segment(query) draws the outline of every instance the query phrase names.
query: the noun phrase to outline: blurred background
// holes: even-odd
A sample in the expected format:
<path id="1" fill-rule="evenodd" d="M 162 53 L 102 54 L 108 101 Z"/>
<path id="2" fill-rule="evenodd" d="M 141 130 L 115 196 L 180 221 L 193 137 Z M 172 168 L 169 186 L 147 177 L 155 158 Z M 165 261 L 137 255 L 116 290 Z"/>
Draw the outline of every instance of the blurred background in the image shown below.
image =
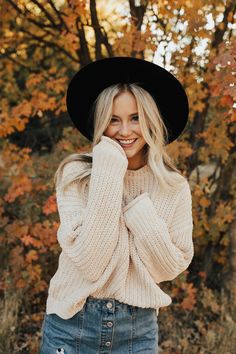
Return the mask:
<path id="1" fill-rule="evenodd" d="M 236 117 L 236 3 L 232 0 L 181 0 L 177 1 L 129 0 L 0 0 L 1 21 L 0 34 L 0 81 L 1 97 L 0 122 L 0 353 L 38 353 L 41 327 L 45 310 L 49 282 L 57 267 L 60 249 L 56 236 L 59 220 L 55 199 L 53 176 L 61 160 L 71 153 L 91 150 L 91 143 L 74 128 L 66 112 L 65 95 L 68 82 L 75 72 L 88 63 L 101 58 L 121 55 L 143 58 L 163 66 L 179 79 L 187 91 L 190 105 L 190 118 L 184 134 L 167 148 L 182 173 L 188 177 L 192 189 L 193 207 L 195 256 L 188 270 L 171 282 L 165 282 L 160 285 L 174 300 L 168 308 L 161 308 L 159 318 L 159 353 L 192 354 L 231 354 L 236 353 L 236 222 L 235 218 L 236 200 L 236 151 L 235 147 Z"/>

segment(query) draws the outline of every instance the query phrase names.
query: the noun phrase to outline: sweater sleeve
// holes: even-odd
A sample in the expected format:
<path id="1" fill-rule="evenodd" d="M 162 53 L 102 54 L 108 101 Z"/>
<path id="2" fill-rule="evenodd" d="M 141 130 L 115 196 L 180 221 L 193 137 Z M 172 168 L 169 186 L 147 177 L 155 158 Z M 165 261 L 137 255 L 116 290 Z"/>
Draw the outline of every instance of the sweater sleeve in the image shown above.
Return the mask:
<path id="1" fill-rule="evenodd" d="M 83 274 L 85 278 L 91 281 L 95 281 L 99 279 L 105 270 L 112 256 L 118 241 L 118 229 L 122 203 L 123 189 L 123 178 L 127 169 L 128 161 L 125 153 L 121 146 L 113 140 L 106 136 L 102 136 L 101 140 L 93 149 L 93 159 L 90 179 L 88 196 L 86 208 L 82 208 L 81 196 L 78 188 L 74 183 L 66 189 L 68 191 L 63 193 L 61 188 L 57 188 L 56 196 L 58 209 L 60 220 L 60 225 L 57 234 L 58 241 L 62 249 Z M 68 174 L 70 169 L 69 162 L 67 170 Z"/>
<path id="2" fill-rule="evenodd" d="M 158 283 L 162 281 L 172 280 L 187 268 L 191 261 L 194 253 L 192 237 L 193 226 L 192 211 L 192 201 L 190 187 L 187 181 L 179 193 L 173 218 L 169 228 L 163 219 L 158 216 L 152 200 L 149 198 L 148 193 L 144 193 L 133 205 L 129 204 L 126 209 L 123 209 L 126 225 L 134 235 L 134 241 L 139 255 L 154 280 Z"/>

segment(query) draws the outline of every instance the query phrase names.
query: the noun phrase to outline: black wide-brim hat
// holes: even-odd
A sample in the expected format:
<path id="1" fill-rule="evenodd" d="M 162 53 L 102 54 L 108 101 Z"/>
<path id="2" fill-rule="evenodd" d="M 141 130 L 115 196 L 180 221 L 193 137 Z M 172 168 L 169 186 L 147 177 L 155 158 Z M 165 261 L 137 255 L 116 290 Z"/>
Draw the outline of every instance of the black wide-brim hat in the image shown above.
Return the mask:
<path id="1" fill-rule="evenodd" d="M 140 59 L 129 57 L 112 57 L 95 61 L 80 69 L 74 76 L 70 82 L 68 87 L 66 100 L 67 108 L 69 115 L 77 129 L 89 140 L 93 142 L 94 124 L 94 108 L 93 104 L 99 94 L 107 87 L 119 83 L 136 83 L 150 93 L 156 103 L 169 134 L 169 140 L 165 139 L 168 144 L 175 140 L 183 131 L 187 123 L 189 110 L 188 98 L 183 87 L 176 77 L 165 69 L 156 64 Z"/>

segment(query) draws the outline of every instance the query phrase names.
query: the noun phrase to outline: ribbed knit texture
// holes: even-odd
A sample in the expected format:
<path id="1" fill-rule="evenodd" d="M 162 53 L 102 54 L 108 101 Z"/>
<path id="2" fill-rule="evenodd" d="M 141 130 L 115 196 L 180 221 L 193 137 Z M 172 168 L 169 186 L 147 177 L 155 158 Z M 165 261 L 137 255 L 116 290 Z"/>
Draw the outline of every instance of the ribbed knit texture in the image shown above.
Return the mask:
<path id="1" fill-rule="evenodd" d="M 161 290 L 160 282 L 173 279 L 187 268 L 193 258 L 193 250 L 192 233 L 193 229 L 191 193 L 189 183 L 185 181 L 184 186 L 177 189 L 172 188 L 167 192 L 161 191 L 150 168 L 146 165 L 137 170 L 127 170 L 128 161 L 124 150 L 118 143 L 104 135 L 92 151 L 93 161 L 89 185 L 82 194 L 77 182 L 70 185 L 65 192 L 58 186 L 56 191 L 57 203 L 60 220 L 60 224 L 57 234 L 57 238 L 62 250 L 59 257 L 58 268 L 50 282 L 46 307 L 47 314 L 55 313 L 64 319 L 70 318 L 81 309 L 89 295 L 98 298 L 113 298 L 128 304 L 145 308 L 155 308 L 158 315 L 159 308 L 171 304 L 171 297 Z M 73 161 L 64 166 L 63 177 L 69 174 L 74 177 L 83 167 L 83 162 Z"/>

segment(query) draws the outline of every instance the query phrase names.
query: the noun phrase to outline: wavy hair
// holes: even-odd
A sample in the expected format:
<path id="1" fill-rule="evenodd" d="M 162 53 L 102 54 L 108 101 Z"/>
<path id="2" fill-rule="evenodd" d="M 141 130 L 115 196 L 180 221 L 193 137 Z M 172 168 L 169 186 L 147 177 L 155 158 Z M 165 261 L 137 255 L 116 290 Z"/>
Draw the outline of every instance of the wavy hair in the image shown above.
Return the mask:
<path id="1" fill-rule="evenodd" d="M 162 189 L 175 188 L 182 185 L 186 179 L 177 168 L 166 150 L 166 142 L 168 138 L 168 132 L 156 103 L 150 94 L 136 83 L 126 84 L 119 83 L 108 87 L 102 91 L 94 102 L 92 109 L 94 113 L 94 135 L 92 145 L 93 148 L 100 141 L 101 137 L 108 126 L 112 117 L 113 100 L 120 94 L 124 92 L 129 92 L 133 94 L 136 100 L 138 111 L 140 126 L 142 134 L 146 142 L 146 149 L 144 155 L 147 163 L 153 172 L 156 180 L 160 185 Z M 54 181 L 56 188 L 60 185 L 64 191 L 71 183 L 78 183 L 82 189 L 88 184 L 91 173 L 92 165 L 92 155 L 85 153 L 77 153 L 66 156 L 59 165 L 54 177 Z M 66 164 L 71 163 L 77 161 L 85 162 L 81 165 L 81 169 L 78 169 L 78 163 L 73 173 L 63 175 L 63 170 Z"/>

